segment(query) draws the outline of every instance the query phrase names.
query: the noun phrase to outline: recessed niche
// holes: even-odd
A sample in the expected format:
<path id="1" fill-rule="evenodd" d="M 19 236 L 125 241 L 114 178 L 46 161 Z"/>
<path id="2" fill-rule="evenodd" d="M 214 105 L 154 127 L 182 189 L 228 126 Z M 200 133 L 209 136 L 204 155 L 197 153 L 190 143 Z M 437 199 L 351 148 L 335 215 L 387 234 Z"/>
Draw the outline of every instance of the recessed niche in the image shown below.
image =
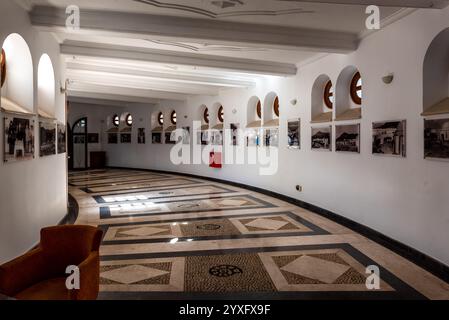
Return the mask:
<path id="1" fill-rule="evenodd" d="M 120 118 L 120 133 L 131 133 L 132 131 L 132 115 L 129 113 L 123 113 Z"/>
<path id="2" fill-rule="evenodd" d="M 332 121 L 332 116 L 333 112 L 332 110 L 334 102 L 333 96 L 333 84 L 328 76 L 322 73 L 315 81 L 312 87 L 311 98 L 311 123 L 324 123 Z"/>
<path id="3" fill-rule="evenodd" d="M 212 115 L 214 120 L 214 124 L 212 127 L 212 129 L 219 130 L 223 130 L 224 112 L 224 110 L 222 104 L 217 102 L 213 106 L 213 110 Z"/>
<path id="4" fill-rule="evenodd" d="M 33 70 L 33 66 L 32 57 L 28 46 L 23 37 L 16 33 L 12 33 L 6 38 L 2 45 L 2 49 L 4 52 L 4 71 L 7 73 L 1 76 L 4 77 L 3 85 L 1 88 L 1 105 L 3 110 L 6 111 L 31 114 L 34 113 Z"/>
<path id="5" fill-rule="evenodd" d="M 118 114 L 113 114 L 107 118 L 107 133 L 117 133 L 119 132 L 120 118 Z"/>
<path id="6" fill-rule="evenodd" d="M 55 116 L 55 79 L 53 66 L 50 58 L 47 54 L 43 54 L 40 59 L 38 67 L 38 94 L 37 98 L 38 104 L 38 113 L 40 117 L 53 119 Z"/>
<path id="7" fill-rule="evenodd" d="M 353 66 L 347 66 L 340 74 L 337 80 L 335 91 L 335 101 L 334 105 L 335 109 L 335 121 L 341 121 L 361 119 L 362 115 L 361 113 L 362 97 L 362 78 L 358 69 Z"/>
<path id="8" fill-rule="evenodd" d="M 163 131 L 164 119 L 165 121 L 163 112 L 159 111 L 152 113 L 151 118 L 151 124 L 152 132 L 162 133 Z"/>
<path id="9" fill-rule="evenodd" d="M 449 114 L 449 32 L 449 27 L 437 35 L 430 44 L 425 56 L 423 68 L 423 110 L 422 115 L 427 116 L 445 114 Z"/>
<path id="10" fill-rule="evenodd" d="M 250 129 L 260 128 L 262 124 L 262 105 L 260 99 L 256 96 L 254 96 L 249 99 L 247 107 L 247 123 L 246 128 L 252 128 Z"/>
<path id="11" fill-rule="evenodd" d="M 279 117 L 280 103 L 278 95 L 274 92 L 269 92 L 265 98 L 263 108 L 263 127 L 271 128 L 278 127 L 279 127 Z"/>

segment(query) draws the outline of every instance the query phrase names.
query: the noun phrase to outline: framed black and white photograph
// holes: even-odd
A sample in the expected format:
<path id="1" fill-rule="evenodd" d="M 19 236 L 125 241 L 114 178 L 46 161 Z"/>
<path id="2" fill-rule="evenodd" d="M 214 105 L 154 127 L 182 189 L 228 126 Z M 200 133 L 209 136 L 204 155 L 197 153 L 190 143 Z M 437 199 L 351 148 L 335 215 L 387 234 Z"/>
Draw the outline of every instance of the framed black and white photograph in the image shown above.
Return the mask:
<path id="1" fill-rule="evenodd" d="M 239 142 L 239 129 L 240 125 L 237 123 L 232 123 L 230 124 L 231 136 L 231 142 L 232 146 L 238 146 Z"/>
<path id="2" fill-rule="evenodd" d="M 176 144 L 175 135 L 175 133 L 173 132 L 166 132 L 165 135 L 165 144 Z"/>
<path id="3" fill-rule="evenodd" d="M 219 130 L 214 129 L 210 130 L 210 134 L 211 140 L 210 139 L 211 145 L 217 145 L 215 146 L 223 145 L 223 130 Z"/>
<path id="4" fill-rule="evenodd" d="M 120 136 L 120 142 L 124 144 L 127 144 L 131 143 L 132 139 L 131 134 L 129 133 L 121 133 Z"/>
<path id="5" fill-rule="evenodd" d="M 449 117 L 444 119 L 440 119 L 432 120 L 425 119 L 424 122 L 424 157 L 427 158 L 441 159 L 448 160 L 449 158 Z"/>
<path id="6" fill-rule="evenodd" d="M 312 127 L 311 136 L 311 148 L 314 150 L 324 150 L 331 151 L 332 149 L 331 138 L 332 140 L 332 127 L 330 126 L 327 126 L 323 127 Z"/>
<path id="7" fill-rule="evenodd" d="M 99 134 L 97 133 L 89 133 L 87 137 L 89 145 L 90 144 L 98 144 L 99 142 Z"/>
<path id="8" fill-rule="evenodd" d="M 386 155 L 400 157 L 406 157 L 406 123 L 405 119 L 400 121 L 393 121 L 377 122 L 373 123 L 373 130 L 372 153 L 378 155 Z"/>
<path id="9" fill-rule="evenodd" d="M 146 142 L 145 132 L 145 128 L 138 128 L 138 144 L 145 144 Z"/>
<path id="10" fill-rule="evenodd" d="M 50 156 L 56 154 L 56 127 L 55 123 L 41 121 L 39 124 L 40 131 L 39 129 L 40 153 L 40 157 Z"/>
<path id="11" fill-rule="evenodd" d="M 108 144 L 118 144 L 118 134 L 116 133 L 108 133 Z"/>
<path id="12" fill-rule="evenodd" d="M 162 142 L 162 133 L 158 132 L 153 132 L 152 135 L 152 144 L 161 144 Z"/>
<path id="13" fill-rule="evenodd" d="M 347 152 L 360 153 L 360 124 L 354 124 L 350 125 L 337 125 L 336 130 L 335 137 L 336 135 L 335 147 L 337 152 Z"/>
<path id="14" fill-rule="evenodd" d="M 190 144 L 190 127 L 188 126 L 184 127 L 182 127 L 183 133 L 183 139 L 182 137 L 183 144 L 187 145 Z"/>
<path id="15" fill-rule="evenodd" d="M 260 146 L 260 134 L 259 130 L 253 129 L 251 130 L 247 130 L 245 134 L 246 136 L 246 143 L 248 147 L 259 146 Z"/>
<path id="16" fill-rule="evenodd" d="M 288 126 L 288 148 L 293 149 L 300 149 L 301 146 L 300 141 L 300 132 L 301 128 L 300 123 L 300 119 L 295 119 L 297 120 L 292 120 L 288 121 L 287 128 Z"/>
<path id="17" fill-rule="evenodd" d="M 279 129 L 277 128 L 271 128 L 269 129 L 265 129 L 265 135 L 264 133 L 265 142 L 265 146 L 270 147 L 268 146 L 274 147 L 278 147 L 279 143 Z"/>
<path id="18" fill-rule="evenodd" d="M 57 126 L 57 144 L 58 154 L 61 154 L 66 152 L 66 125 L 62 124 L 63 123 L 58 123 Z"/>
<path id="19" fill-rule="evenodd" d="M 34 150 L 35 146 L 34 133 L 34 120 L 25 117 L 13 116 L 4 116 L 5 139 L 4 144 L 4 162 L 7 163 L 25 160 L 30 160 L 34 158 Z"/>

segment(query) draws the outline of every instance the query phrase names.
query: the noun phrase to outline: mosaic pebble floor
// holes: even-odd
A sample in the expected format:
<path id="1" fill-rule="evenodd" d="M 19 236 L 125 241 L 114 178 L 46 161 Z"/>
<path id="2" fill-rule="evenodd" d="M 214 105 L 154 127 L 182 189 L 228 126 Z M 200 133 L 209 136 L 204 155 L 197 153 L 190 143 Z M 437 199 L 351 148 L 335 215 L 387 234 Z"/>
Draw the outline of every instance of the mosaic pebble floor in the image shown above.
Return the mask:
<path id="1" fill-rule="evenodd" d="M 78 224 L 87 224 L 100 227 L 104 232 L 101 248 L 100 299 L 318 299 L 449 299 L 449 285 L 406 259 L 353 231 L 321 216 L 296 206 L 262 194 L 224 184 L 171 174 L 156 173 L 145 171 L 111 169 L 69 173 L 69 192 L 77 201 L 79 208 Z M 367 266 L 378 266 L 380 273 L 379 288 L 369 290 L 366 285 L 368 277 Z"/>

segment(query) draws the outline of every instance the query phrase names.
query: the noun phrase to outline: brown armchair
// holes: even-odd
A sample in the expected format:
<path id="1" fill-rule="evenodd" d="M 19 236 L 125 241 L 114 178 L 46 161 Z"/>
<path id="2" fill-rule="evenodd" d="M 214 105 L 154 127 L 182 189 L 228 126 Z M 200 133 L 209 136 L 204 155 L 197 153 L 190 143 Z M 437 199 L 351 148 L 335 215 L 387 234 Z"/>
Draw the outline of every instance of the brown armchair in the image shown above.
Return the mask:
<path id="1" fill-rule="evenodd" d="M 97 298 L 99 290 L 99 248 L 102 236 L 102 231 L 92 226 L 70 225 L 45 228 L 41 230 L 41 242 L 37 248 L 5 264 L 0 267 L 0 293 L 7 296 L 22 300 L 93 300 Z M 69 275 L 64 272 L 69 265 L 78 266 L 80 273 L 80 290 L 67 290 L 66 285 L 66 280 Z"/>

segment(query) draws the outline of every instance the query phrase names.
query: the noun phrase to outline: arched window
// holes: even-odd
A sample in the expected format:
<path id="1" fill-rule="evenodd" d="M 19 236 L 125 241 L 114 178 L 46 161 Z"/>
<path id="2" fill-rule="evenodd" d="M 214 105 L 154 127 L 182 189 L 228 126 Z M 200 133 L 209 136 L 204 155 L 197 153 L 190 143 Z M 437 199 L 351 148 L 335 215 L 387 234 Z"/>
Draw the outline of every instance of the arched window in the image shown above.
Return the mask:
<path id="1" fill-rule="evenodd" d="M 206 124 L 207 123 L 208 125 L 209 121 L 209 112 L 207 107 L 204 111 L 203 118 Z"/>
<path id="2" fill-rule="evenodd" d="M 131 127 L 133 123 L 133 119 L 131 114 L 129 114 L 127 115 L 125 120 L 127 125 Z"/>
<path id="3" fill-rule="evenodd" d="M 113 118 L 113 125 L 117 127 L 118 127 L 120 122 L 119 117 L 118 115 L 114 115 Z"/>
<path id="4" fill-rule="evenodd" d="M 158 115 L 157 122 L 158 120 L 159 125 L 161 125 L 161 127 L 164 123 L 164 116 L 162 112 L 161 111 Z"/>
<path id="5" fill-rule="evenodd" d="M 171 120 L 172 124 L 176 125 L 177 121 L 177 116 L 176 111 L 172 111 L 171 116 Z"/>
<path id="6" fill-rule="evenodd" d="M 276 116 L 279 117 L 279 99 L 276 95 L 276 97 L 273 104 L 273 109 Z"/>
<path id="7" fill-rule="evenodd" d="M 327 107 L 327 108 L 331 109 L 333 108 L 334 96 L 332 81 L 330 79 L 326 84 L 324 91 L 324 102 Z"/>
<path id="8" fill-rule="evenodd" d="M 260 120 L 262 117 L 262 112 L 261 101 L 259 100 L 257 104 L 256 109 L 257 116 Z"/>
<path id="9" fill-rule="evenodd" d="M 352 99 L 355 104 L 360 105 L 361 105 L 362 101 L 362 81 L 361 76 L 359 72 L 357 72 L 353 77 L 351 82 L 350 89 L 350 94 Z"/>
<path id="10" fill-rule="evenodd" d="M 6 54 L 4 50 L 2 49 L 1 55 L 0 57 L 1 75 L 1 82 L 0 87 L 3 87 L 6 77 Z"/>
<path id="11" fill-rule="evenodd" d="M 222 106 L 221 105 L 218 111 L 218 120 L 221 122 L 225 121 L 224 120 L 224 110 Z"/>

